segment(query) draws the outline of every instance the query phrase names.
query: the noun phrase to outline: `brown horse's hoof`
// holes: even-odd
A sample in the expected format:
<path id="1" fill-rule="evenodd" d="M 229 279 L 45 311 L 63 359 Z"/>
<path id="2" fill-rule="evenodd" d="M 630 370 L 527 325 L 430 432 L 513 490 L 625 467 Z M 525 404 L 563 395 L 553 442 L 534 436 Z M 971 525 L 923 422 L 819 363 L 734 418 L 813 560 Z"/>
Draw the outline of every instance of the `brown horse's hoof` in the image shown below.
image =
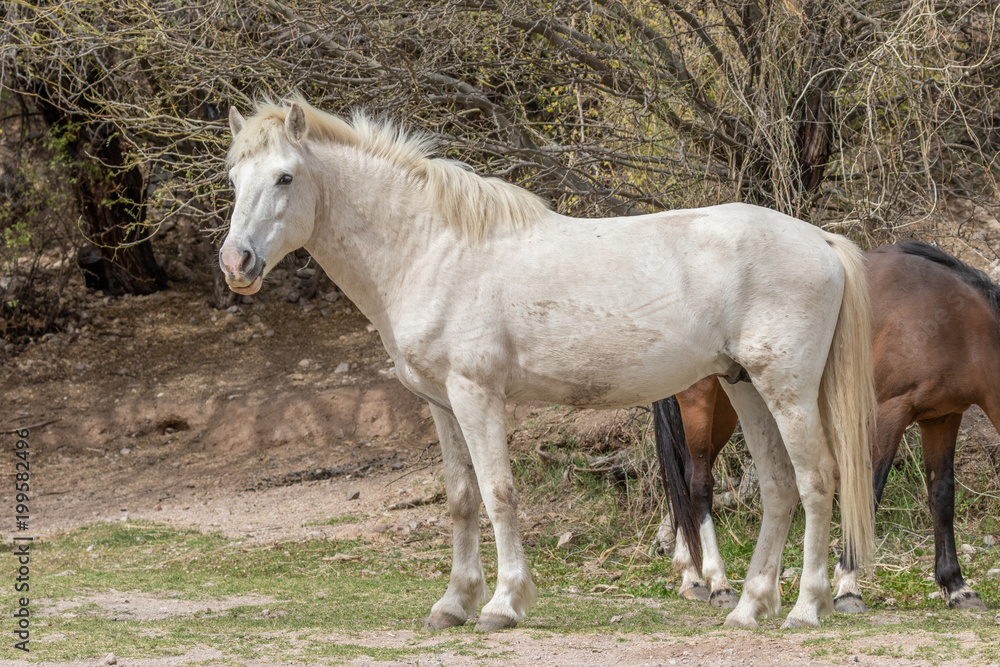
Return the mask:
<path id="1" fill-rule="evenodd" d="M 717 590 L 712 592 L 709 601 L 712 607 L 723 609 L 733 609 L 737 606 L 738 600 L 738 596 L 734 589 L 729 588 Z"/>
<path id="2" fill-rule="evenodd" d="M 949 608 L 957 610 L 978 611 L 987 611 L 987 606 L 982 601 L 976 592 L 971 590 L 965 590 L 957 592 L 951 596 L 948 602 Z"/>
<path id="3" fill-rule="evenodd" d="M 860 595 L 853 593 L 846 593 L 834 599 L 833 607 L 836 612 L 854 614 L 867 612 L 868 609 Z"/>
<path id="4" fill-rule="evenodd" d="M 514 628 L 518 624 L 515 619 L 497 615 L 480 615 L 475 630 L 481 632 L 489 632 Z"/>
<path id="5" fill-rule="evenodd" d="M 452 627 L 460 626 L 465 624 L 466 619 L 447 612 L 439 612 L 432 613 L 425 623 L 424 630 L 440 630 Z"/>
<path id="6" fill-rule="evenodd" d="M 679 596 L 685 599 L 695 601 L 708 601 L 710 597 L 709 589 L 703 584 L 695 582 L 689 587 L 680 591 Z"/>

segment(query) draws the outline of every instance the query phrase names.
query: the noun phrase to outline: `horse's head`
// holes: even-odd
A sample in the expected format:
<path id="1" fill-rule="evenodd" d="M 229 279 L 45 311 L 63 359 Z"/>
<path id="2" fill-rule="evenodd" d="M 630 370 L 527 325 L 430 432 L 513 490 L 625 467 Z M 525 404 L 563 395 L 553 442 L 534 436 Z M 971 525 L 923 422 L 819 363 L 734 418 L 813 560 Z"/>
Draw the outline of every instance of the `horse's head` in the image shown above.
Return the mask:
<path id="1" fill-rule="evenodd" d="M 312 235 L 319 192 L 308 170 L 308 152 L 303 143 L 308 133 L 306 117 L 300 105 L 293 102 L 282 120 L 272 114 L 257 114 L 246 121 L 235 107 L 230 109 L 229 121 L 234 143 L 229 155 L 229 182 L 235 193 L 235 200 L 229 232 L 220 251 L 220 262 L 228 285 L 234 292 L 247 295 L 259 291 L 264 276 L 288 253 L 306 244 Z"/>

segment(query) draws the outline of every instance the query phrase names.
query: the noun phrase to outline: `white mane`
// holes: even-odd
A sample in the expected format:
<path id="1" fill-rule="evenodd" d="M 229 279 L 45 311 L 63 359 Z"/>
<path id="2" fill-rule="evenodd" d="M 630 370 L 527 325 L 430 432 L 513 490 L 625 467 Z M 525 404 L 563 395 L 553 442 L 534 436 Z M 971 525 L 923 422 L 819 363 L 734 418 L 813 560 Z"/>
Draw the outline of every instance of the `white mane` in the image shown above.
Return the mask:
<path id="1" fill-rule="evenodd" d="M 479 176 L 463 163 L 432 157 L 436 142 L 426 134 L 411 133 L 390 122 L 372 120 L 362 112 L 355 113 L 349 122 L 337 116 L 317 109 L 301 99 L 293 99 L 304 111 L 308 128 L 307 141 L 328 141 L 353 147 L 384 160 L 414 176 L 416 181 L 423 183 L 427 193 L 439 209 L 446 222 L 460 230 L 463 237 L 473 241 L 480 240 L 490 229 L 500 225 L 516 230 L 525 228 L 548 212 L 547 204 L 538 196 L 503 180 Z M 226 161 L 228 167 L 269 147 L 273 142 L 285 141 L 283 128 L 289 105 L 260 102 L 253 115 L 246 119 L 243 129 L 234 137 Z"/>

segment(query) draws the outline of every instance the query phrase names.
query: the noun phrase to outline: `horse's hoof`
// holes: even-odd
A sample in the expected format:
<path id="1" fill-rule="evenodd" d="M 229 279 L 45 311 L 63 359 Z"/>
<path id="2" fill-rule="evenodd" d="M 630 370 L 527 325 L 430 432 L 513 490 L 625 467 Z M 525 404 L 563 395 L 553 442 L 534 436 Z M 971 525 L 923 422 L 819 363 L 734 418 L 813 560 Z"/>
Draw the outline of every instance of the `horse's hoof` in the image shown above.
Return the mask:
<path id="1" fill-rule="evenodd" d="M 983 602 L 975 591 L 968 590 L 957 592 L 951 596 L 948 602 L 949 608 L 957 610 L 978 611 L 987 611 L 987 606 Z"/>
<path id="2" fill-rule="evenodd" d="M 861 596 L 855 593 L 846 593 L 834 599 L 833 607 L 836 612 L 854 614 L 867 612 L 868 610 Z"/>
<path id="3" fill-rule="evenodd" d="M 814 621 L 810 620 L 802 619 L 795 617 L 789 616 L 782 625 L 782 629 L 789 629 L 813 627 L 817 627 L 820 625 L 818 620 Z"/>
<path id="4" fill-rule="evenodd" d="M 518 624 L 515 619 L 493 614 L 495 615 L 480 615 L 475 630 L 481 632 L 489 632 L 514 628 Z"/>
<path id="5" fill-rule="evenodd" d="M 452 627 L 460 626 L 465 624 L 466 619 L 447 612 L 440 611 L 438 612 L 433 612 L 424 625 L 424 630 L 440 630 Z"/>
<path id="6" fill-rule="evenodd" d="M 738 600 L 738 596 L 733 588 L 728 588 L 713 591 L 709 599 L 711 606 L 721 609 L 733 609 L 737 606 Z"/>
<path id="7" fill-rule="evenodd" d="M 758 627 L 757 619 L 749 618 L 749 619 L 737 617 L 731 612 L 727 617 L 723 625 L 724 627 L 733 628 L 754 628 Z"/>
<path id="8" fill-rule="evenodd" d="M 680 591 L 679 596 L 685 599 L 695 601 L 708 601 L 710 597 L 709 589 L 703 584 L 695 582 L 689 587 Z"/>

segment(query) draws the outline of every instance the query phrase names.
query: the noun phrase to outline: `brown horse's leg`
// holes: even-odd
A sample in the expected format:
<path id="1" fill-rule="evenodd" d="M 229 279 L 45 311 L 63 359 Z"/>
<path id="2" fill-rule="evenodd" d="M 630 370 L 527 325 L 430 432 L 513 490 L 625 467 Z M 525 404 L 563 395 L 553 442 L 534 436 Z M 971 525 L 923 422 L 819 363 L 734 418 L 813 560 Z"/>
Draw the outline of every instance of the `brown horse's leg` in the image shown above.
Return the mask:
<path id="1" fill-rule="evenodd" d="M 716 377 L 703 379 L 688 389 L 676 395 L 683 419 L 683 427 L 692 465 L 687 472 L 687 484 L 691 500 L 691 513 L 700 533 L 704 533 L 706 523 L 711 527 L 711 510 L 714 482 L 712 465 L 719 452 L 714 447 L 713 431 L 718 396 L 726 397 L 720 390 Z M 678 533 L 675 544 L 674 567 L 682 572 L 682 582 L 678 594 L 686 600 L 709 600 L 711 591 L 695 564 L 683 535 Z M 705 546 L 703 538 L 699 546 L 702 552 L 702 568 L 705 568 Z M 674 508 L 675 515 L 680 508 Z"/>
<path id="2" fill-rule="evenodd" d="M 894 457 L 902 436 L 912 417 L 912 403 L 905 395 L 888 399 L 879 404 L 877 418 L 877 430 L 872 441 L 871 452 L 873 472 L 873 488 L 875 496 L 876 508 L 881 498 Z M 857 579 L 857 571 L 855 565 L 847 561 L 845 552 L 837 564 L 834 581 L 837 592 L 834 602 L 834 610 L 841 613 L 859 613 L 867 611 Z"/>
<path id="3" fill-rule="evenodd" d="M 737 425 L 738 417 L 728 397 L 716 379 L 714 383 L 714 415 L 711 434 L 711 456 L 707 464 L 708 480 L 703 488 L 707 490 L 707 497 L 700 501 L 703 513 L 702 529 L 703 573 L 708 582 L 711 593 L 709 600 L 713 607 L 734 609 L 740 598 L 726 577 L 724 562 L 719 551 L 713 522 L 711 518 L 712 498 L 712 490 L 714 486 L 714 478 L 711 473 L 715 460 L 732 435 Z"/>
<path id="4" fill-rule="evenodd" d="M 924 463 L 927 480 L 929 504 L 934 526 L 935 542 L 935 580 L 947 594 L 949 607 L 959 609 L 985 610 L 986 606 L 975 591 L 965 584 L 956 552 L 953 523 L 954 513 L 954 453 L 958 429 L 961 422 L 962 414 L 956 413 L 937 419 L 919 422 L 922 434 Z"/>

